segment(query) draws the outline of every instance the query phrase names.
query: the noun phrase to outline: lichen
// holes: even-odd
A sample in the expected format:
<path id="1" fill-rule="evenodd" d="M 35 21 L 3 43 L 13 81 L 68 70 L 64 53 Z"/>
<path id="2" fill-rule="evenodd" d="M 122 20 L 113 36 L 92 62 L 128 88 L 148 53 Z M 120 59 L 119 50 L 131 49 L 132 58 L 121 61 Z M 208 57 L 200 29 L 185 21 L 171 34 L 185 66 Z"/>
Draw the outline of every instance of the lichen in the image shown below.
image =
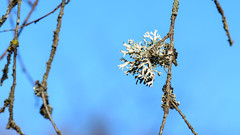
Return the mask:
<path id="1" fill-rule="evenodd" d="M 136 79 L 137 79 L 136 84 L 139 82 L 144 84 L 147 86 L 152 87 L 155 77 L 156 74 L 160 76 L 162 73 L 156 70 L 157 67 L 163 67 L 165 70 L 168 66 L 170 56 L 172 53 L 169 49 L 169 44 L 164 42 L 157 46 L 157 42 L 161 40 L 161 38 L 159 34 L 157 34 L 157 30 L 155 30 L 153 34 L 153 32 L 147 32 L 144 34 L 143 41 L 138 43 L 133 40 L 128 40 L 128 43 L 123 42 L 123 46 L 125 46 L 127 50 L 128 51 L 124 51 L 122 50 L 119 52 L 123 53 L 123 57 L 119 59 L 125 63 L 118 65 L 119 68 L 123 70 L 125 66 L 129 70 L 125 71 L 126 75 L 130 74 L 134 75 Z M 131 61 L 124 58 L 127 55 L 133 60 Z"/>

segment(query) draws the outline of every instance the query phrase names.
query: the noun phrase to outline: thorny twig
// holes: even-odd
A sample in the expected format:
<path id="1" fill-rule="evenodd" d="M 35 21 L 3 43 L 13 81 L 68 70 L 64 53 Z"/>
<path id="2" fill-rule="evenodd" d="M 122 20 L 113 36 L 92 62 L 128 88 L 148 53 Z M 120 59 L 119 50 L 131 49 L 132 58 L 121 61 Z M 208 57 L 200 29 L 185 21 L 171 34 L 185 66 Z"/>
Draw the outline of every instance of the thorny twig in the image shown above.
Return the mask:
<path id="1" fill-rule="evenodd" d="M 174 32 L 175 20 L 177 16 L 179 5 L 179 0 L 174 0 L 173 5 L 171 17 L 171 23 L 169 33 L 161 40 L 158 43 L 155 47 L 163 42 L 167 39 L 170 38 L 170 51 L 172 54 L 170 57 L 168 66 L 168 70 L 166 84 L 166 89 L 164 91 L 164 95 L 163 95 L 166 100 L 167 101 L 163 103 L 162 106 L 164 113 L 162 123 L 160 128 L 159 135 L 162 135 L 163 130 L 165 125 L 167 116 L 169 112 L 170 104 L 172 105 L 173 104 L 176 106 L 174 103 L 170 103 L 173 102 L 170 94 L 171 86 L 171 75 L 172 75 L 171 71 L 172 67 L 172 63 L 173 63 L 175 59 L 174 56 Z M 189 122 L 188 123 L 190 126 Z M 187 122 L 186 120 L 185 122 Z"/>
<path id="2" fill-rule="evenodd" d="M 229 39 L 228 40 L 231 47 L 233 43 L 234 43 L 231 38 L 228 25 L 226 18 L 224 14 L 224 12 L 220 4 L 217 0 L 214 0 L 215 4 L 216 4 L 216 8 L 217 8 L 219 13 L 220 13 L 222 17 L 222 21 L 224 26 L 224 30 L 225 30 L 227 35 Z"/>

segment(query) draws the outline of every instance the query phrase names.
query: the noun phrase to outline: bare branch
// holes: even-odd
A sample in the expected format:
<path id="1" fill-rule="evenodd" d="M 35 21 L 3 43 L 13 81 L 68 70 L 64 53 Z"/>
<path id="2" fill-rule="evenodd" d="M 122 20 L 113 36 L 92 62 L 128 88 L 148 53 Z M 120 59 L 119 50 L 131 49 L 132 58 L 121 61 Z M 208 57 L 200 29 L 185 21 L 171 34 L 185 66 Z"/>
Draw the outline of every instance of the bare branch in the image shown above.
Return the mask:
<path id="1" fill-rule="evenodd" d="M 168 66 L 168 70 L 166 84 L 166 90 L 164 92 L 164 97 L 166 100 L 166 102 L 162 104 L 163 112 L 164 110 L 164 115 L 162 123 L 160 130 L 159 135 L 163 135 L 162 134 L 166 120 L 167 116 L 169 112 L 170 103 L 171 99 L 170 95 L 171 83 L 171 74 L 172 76 L 171 70 L 174 57 L 174 50 L 173 52 L 174 44 L 174 30 L 175 20 L 177 16 L 179 5 L 179 0 L 174 0 L 173 5 L 171 19 L 171 23 L 169 32 L 165 38 L 164 36 L 165 40 L 169 37 L 170 37 L 170 52 L 173 54 L 170 57 Z M 164 41 L 160 41 L 158 42 L 162 42 Z"/>
<path id="2" fill-rule="evenodd" d="M 8 17 L 13 7 L 15 7 L 19 0 L 11 0 L 9 4 L 6 12 L 5 15 L 3 15 L 0 19 L 0 28 L 2 26 Z"/>
<path id="3" fill-rule="evenodd" d="M 40 94 L 39 92 L 41 92 L 41 96 L 44 104 L 45 111 L 47 112 L 48 118 L 52 123 L 53 127 L 54 125 L 55 130 L 58 135 L 61 135 L 61 133 L 56 126 L 51 117 L 51 112 L 50 114 L 48 107 L 49 109 L 48 100 L 48 96 L 44 96 L 47 95 L 47 81 L 48 77 L 51 67 L 52 62 L 55 55 L 56 50 L 58 45 L 59 38 L 59 34 L 61 26 L 62 16 L 63 18 L 65 4 L 65 0 L 62 0 L 60 13 L 59 14 L 57 20 L 57 27 L 55 31 L 54 32 L 54 37 L 53 41 L 52 48 L 49 60 L 47 62 L 47 66 L 46 71 L 41 82 L 41 84 L 39 84 L 40 88 L 36 88 L 35 91 L 38 90 L 40 91 L 38 92 L 34 92 L 39 96 Z M 70 0 L 68 0 L 69 3 Z M 49 13 L 50 15 L 51 13 L 51 12 Z M 58 8 L 57 6 L 56 10 L 57 8 Z M 55 10 L 54 11 L 51 11 L 54 12 Z"/>
<path id="4" fill-rule="evenodd" d="M 163 130 L 165 125 L 168 114 L 168 113 L 164 111 L 164 113 L 162 123 L 160 129 L 159 135 L 162 135 Z"/>
<path id="5" fill-rule="evenodd" d="M 22 26 L 25 25 L 33 12 L 38 3 L 39 0 L 35 0 L 34 5 L 33 3 L 32 8 L 25 20 L 22 25 Z M 18 33 L 18 37 L 19 36 L 23 29 L 23 26 Z"/>
<path id="6" fill-rule="evenodd" d="M 43 16 L 35 20 L 28 23 L 24 24 L 19 28 L 23 29 L 22 28 L 29 25 L 33 23 L 36 23 L 46 17 L 53 13 L 59 8 L 61 7 L 62 3 L 60 3 L 54 10 Z M 16 29 L 8 29 L 10 30 L 6 30 L 0 31 L 0 33 L 5 32 L 13 31 Z M 71 0 L 69 0 L 64 4 L 68 4 L 70 1 Z"/>
<path id="7" fill-rule="evenodd" d="M 46 101 L 45 96 L 43 91 L 42 90 L 41 95 L 43 101 L 44 107 L 47 113 L 48 118 L 51 122 L 55 130 L 58 135 L 61 135 L 61 131 L 58 129 L 51 116 L 51 114 L 48 108 L 49 108 L 49 106 Z"/>
<path id="8" fill-rule="evenodd" d="M 182 117 L 187 125 L 194 135 L 198 135 L 194 130 L 194 129 L 191 125 L 187 120 L 186 117 L 181 111 L 178 107 L 179 106 L 174 105 L 176 104 L 171 101 L 173 106 L 174 106 L 174 107 Z"/>
<path id="9" fill-rule="evenodd" d="M 0 60 L 1 60 L 5 57 L 7 53 L 7 48 L 5 52 L 4 50 L 4 53 L 1 55 Z"/>
<path id="10" fill-rule="evenodd" d="M 3 74 L 1 78 L 1 86 L 2 86 L 4 81 L 7 79 L 8 79 L 8 74 L 9 68 L 8 68 L 10 64 L 12 52 L 12 50 L 8 49 L 7 48 L 8 53 L 7 58 L 7 64 L 5 64 L 5 66 L 3 70 L 2 69 L 3 73 Z"/>
<path id="11" fill-rule="evenodd" d="M 21 130 L 21 129 L 15 122 L 13 118 L 13 111 L 14 97 L 16 82 L 16 65 L 17 49 L 18 45 L 19 47 L 18 38 L 18 32 L 20 20 L 20 16 L 21 0 L 19 0 L 18 3 L 18 7 L 17 18 L 15 34 L 14 38 L 10 43 L 10 45 L 8 49 L 9 54 L 8 55 L 8 59 L 7 64 L 6 64 L 4 69 L 8 69 L 8 64 L 9 66 L 10 60 L 10 59 L 12 52 L 14 52 L 13 63 L 13 74 L 12 72 L 13 80 L 13 84 L 12 84 L 8 99 L 7 98 L 4 102 L 4 107 L 0 109 L 2 110 L 0 111 L 4 111 L 4 110 L 8 105 L 9 111 L 9 120 L 6 128 L 8 129 L 12 128 L 13 129 L 18 133 L 22 135 L 24 135 L 24 134 Z M 7 75 L 8 70 L 7 71 L 3 73 Z M 3 81 L 2 79 L 1 82 Z"/>
<path id="12" fill-rule="evenodd" d="M 228 39 L 230 46 L 232 46 L 234 42 L 232 41 L 229 30 L 228 24 L 226 18 L 224 14 L 224 12 L 220 4 L 217 0 L 214 0 L 215 4 L 216 4 L 216 8 L 217 8 L 219 13 L 220 13 L 222 17 L 222 21 L 224 26 L 224 30 L 225 30 L 228 37 Z"/>

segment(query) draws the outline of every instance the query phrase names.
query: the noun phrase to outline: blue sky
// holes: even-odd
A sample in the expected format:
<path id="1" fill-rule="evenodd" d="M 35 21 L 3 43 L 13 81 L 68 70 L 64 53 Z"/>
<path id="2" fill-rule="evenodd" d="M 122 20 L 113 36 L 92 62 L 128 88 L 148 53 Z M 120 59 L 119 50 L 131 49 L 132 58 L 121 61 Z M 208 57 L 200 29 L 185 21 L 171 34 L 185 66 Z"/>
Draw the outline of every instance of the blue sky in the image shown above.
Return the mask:
<path id="1" fill-rule="evenodd" d="M 162 120 L 163 112 L 161 106 L 162 88 L 166 79 L 166 73 L 156 79 L 152 88 L 135 84 L 134 76 L 127 76 L 116 66 L 123 63 L 119 60 L 122 56 L 119 50 L 125 50 L 122 44 L 130 39 L 141 42 L 144 32 L 157 30 L 162 37 L 166 35 L 169 29 L 172 1 L 156 0 L 142 1 L 144 0 L 100 1 L 95 0 L 83 1 L 72 0 L 65 8 L 60 36 L 59 45 L 48 80 L 48 90 L 50 103 L 54 109 L 53 118 L 63 134 L 80 135 L 90 135 L 96 123 L 102 123 L 111 135 L 149 135 L 158 134 Z M 239 118 L 240 110 L 238 106 L 239 98 L 239 74 L 240 42 L 239 25 L 240 21 L 238 12 L 240 1 L 236 0 L 224 1 L 219 1 L 225 12 L 234 44 L 230 47 L 221 21 L 221 17 L 217 10 L 213 1 L 209 0 L 204 1 L 180 0 L 179 11 L 175 26 L 175 47 L 179 53 L 178 58 L 178 66 L 173 68 L 173 78 L 172 83 L 177 99 L 181 103 L 179 107 L 193 126 L 198 134 L 211 135 L 236 135 L 240 134 Z M 29 72 L 35 80 L 41 80 L 46 68 L 46 62 L 49 57 L 53 35 L 57 21 L 58 11 L 36 24 L 32 24 L 24 29 L 19 40 L 20 44 L 19 51 Z M 17 123 L 27 135 L 54 134 L 54 130 L 50 122 L 42 117 L 38 112 L 42 101 L 34 96 L 32 86 L 25 77 L 18 63 L 17 68 L 17 83 L 14 110 L 14 118 Z M 188 135 L 192 134 L 181 117 L 175 110 L 171 110 L 163 134 L 172 135 Z M 53 10 L 61 1 L 40 1 L 30 20 L 34 20 Z M 10 70 L 9 78 L 0 89 L 0 107 L 8 96 L 12 81 Z M 11 32 L 0 33 L 0 53 L 4 52 L 13 36 Z M 4 130 L 8 120 L 8 111 L 0 115 L 0 134 L 15 134 L 15 131 Z M 29 6 L 23 1 L 22 6 L 22 22 L 30 10 Z M 6 1 L 0 1 L 0 8 L 1 16 L 5 11 L 7 6 Z M 9 21 L 0 28 L 2 30 L 11 28 Z M 3 68 L 6 62 L 6 58 L 0 61 L 0 67 Z"/>

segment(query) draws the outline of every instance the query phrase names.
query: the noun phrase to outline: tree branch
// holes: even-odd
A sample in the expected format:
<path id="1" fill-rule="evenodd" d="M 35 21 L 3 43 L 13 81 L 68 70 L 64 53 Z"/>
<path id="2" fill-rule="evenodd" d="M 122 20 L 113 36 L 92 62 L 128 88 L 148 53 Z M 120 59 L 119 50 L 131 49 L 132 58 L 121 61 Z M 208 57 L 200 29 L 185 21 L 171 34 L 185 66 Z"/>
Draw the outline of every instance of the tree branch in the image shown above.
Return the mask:
<path id="1" fill-rule="evenodd" d="M 36 23 L 46 17 L 53 13 L 59 8 L 61 7 L 62 3 L 60 3 L 56 8 L 47 14 L 35 20 L 25 24 L 21 25 L 20 29 L 22 29 L 24 27 L 29 25 L 33 23 Z M 10 30 L 6 30 L 0 31 L 0 33 L 5 32 L 13 31 L 16 29 L 8 29 Z M 66 2 L 64 3 L 67 4 L 71 1 L 69 0 Z"/>
<path id="2" fill-rule="evenodd" d="M 228 24 L 226 18 L 224 14 L 224 12 L 220 4 L 217 0 L 214 0 L 214 2 L 216 6 L 216 8 L 217 8 L 219 13 L 220 13 L 222 17 L 222 21 L 224 26 L 223 25 L 225 32 L 226 30 L 226 33 L 228 37 L 228 39 L 230 46 L 232 46 L 234 42 L 232 41 L 229 30 Z"/>
<path id="3" fill-rule="evenodd" d="M 169 33 L 163 38 L 166 40 L 169 36 L 170 38 L 170 51 L 172 54 L 169 59 L 168 70 L 166 84 L 166 89 L 165 89 L 163 97 L 166 99 L 166 102 L 163 103 L 162 106 L 164 113 L 163 120 L 160 129 L 159 135 L 163 135 L 162 134 L 166 120 L 167 116 L 169 112 L 170 103 L 171 97 L 170 98 L 171 81 L 171 70 L 174 57 L 174 50 L 173 52 L 174 44 L 174 30 L 175 20 L 177 16 L 179 5 L 179 0 L 174 0 L 173 5 L 171 19 L 171 23 Z M 164 40 L 161 40 L 160 43 L 164 41 Z"/>
<path id="4" fill-rule="evenodd" d="M 191 125 L 187 120 L 186 117 L 181 111 L 178 107 L 179 106 L 176 106 L 174 102 L 171 101 L 173 106 L 174 106 L 174 107 L 182 117 L 187 125 L 194 135 L 198 135 L 194 130 L 194 129 Z"/>
<path id="5" fill-rule="evenodd" d="M 47 66 L 46 71 L 41 82 L 39 90 L 40 90 L 43 103 L 46 113 L 47 111 L 48 118 L 52 123 L 53 127 L 54 125 L 55 130 L 58 135 L 61 135 L 61 133 L 56 126 L 51 117 L 51 114 L 48 108 L 49 108 L 48 101 L 48 96 L 44 96 L 47 95 L 47 81 L 48 77 L 55 54 L 58 44 L 59 38 L 59 34 L 61 26 L 62 17 L 64 13 L 64 9 L 66 2 L 65 4 L 65 0 L 62 0 L 60 13 L 59 14 L 57 20 L 57 27 L 55 31 L 54 32 L 54 37 L 53 41 L 52 48 L 49 60 L 47 62 Z M 35 92 L 37 96 L 38 94 L 38 97 L 40 93 L 36 92 Z M 70 0 L 68 0 L 69 3 Z M 36 91 L 37 89 L 34 90 Z"/>
<path id="6" fill-rule="evenodd" d="M 8 17 L 13 7 L 15 7 L 19 0 L 11 0 L 9 4 L 6 12 L 5 15 L 3 15 L 0 19 L 0 28 L 2 26 Z"/>
<path id="7" fill-rule="evenodd" d="M 10 42 L 10 46 L 8 50 L 9 51 L 14 52 L 13 63 L 13 74 L 12 72 L 13 79 L 13 83 L 11 87 L 11 90 L 9 94 L 8 100 L 4 100 L 7 101 L 8 101 L 9 107 L 9 120 L 6 128 L 8 129 L 12 128 L 13 129 L 18 133 L 22 135 L 24 135 L 24 134 L 21 130 L 21 129 L 15 122 L 13 118 L 13 108 L 15 92 L 16 80 L 16 65 L 17 49 L 18 45 L 19 47 L 18 38 L 18 34 L 20 19 L 21 0 L 19 0 L 18 3 L 17 21 L 16 24 L 15 35 L 13 41 Z M 5 103 L 7 104 L 6 101 Z M 10 52 L 9 54 L 11 54 Z"/>

